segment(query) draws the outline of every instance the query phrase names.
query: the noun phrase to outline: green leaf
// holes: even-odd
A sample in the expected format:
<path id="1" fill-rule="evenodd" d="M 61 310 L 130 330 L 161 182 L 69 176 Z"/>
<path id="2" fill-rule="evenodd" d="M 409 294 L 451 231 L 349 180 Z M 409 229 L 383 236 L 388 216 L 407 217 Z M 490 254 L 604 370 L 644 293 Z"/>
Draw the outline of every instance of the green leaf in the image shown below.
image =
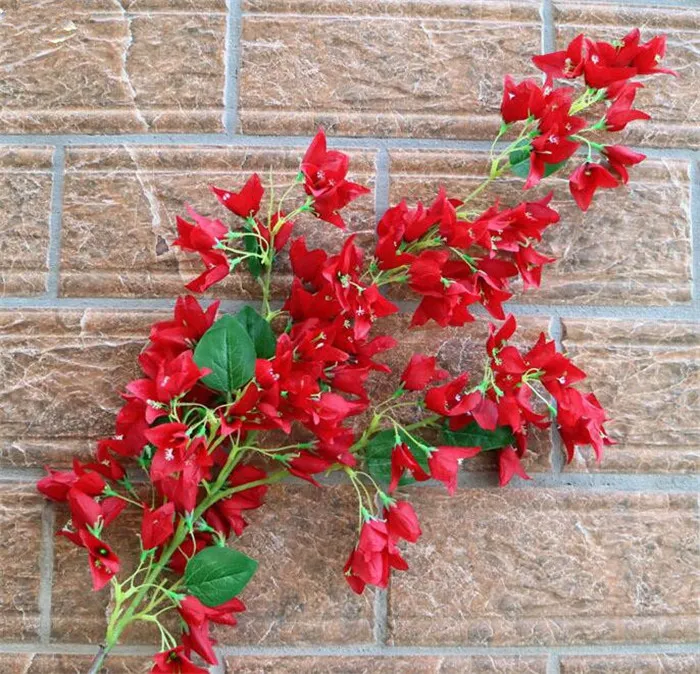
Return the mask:
<path id="1" fill-rule="evenodd" d="M 225 392 L 233 392 L 251 380 L 254 376 L 256 357 L 255 347 L 246 330 L 234 316 L 224 315 L 210 327 L 195 347 L 194 360 L 199 367 L 209 368 L 213 372 L 202 379 L 203 383 L 215 390 Z"/>
<path id="2" fill-rule="evenodd" d="M 247 305 L 237 313 L 235 317 L 244 328 L 254 344 L 255 350 L 258 358 L 270 358 L 274 356 L 276 348 L 276 337 L 268 322 L 258 314 L 256 310 Z"/>
<path id="3" fill-rule="evenodd" d="M 442 433 L 446 444 L 453 446 L 468 447 L 479 447 L 484 451 L 488 451 L 498 449 L 509 446 L 514 443 L 515 439 L 510 426 L 500 426 L 493 430 L 488 430 L 481 428 L 474 420 L 471 423 L 458 431 L 452 431 L 447 428 L 443 428 Z"/>
<path id="4" fill-rule="evenodd" d="M 394 430 L 384 430 L 373 436 L 368 443 L 365 449 L 365 465 L 371 476 L 381 484 L 388 486 L 391 480 L 391 458 L 393 449 L 396 443 L 396 436 Z M 400 432 L 400 440 L 407 445 L 420 465 L 426 472 L 430 474 L 426 452 L 405 434 Z M 411 483 L 415 481 L 408 473 L 399 482 L 400 487 Z"/>
<path id="5" fill-rule="evenodd" d="M 244 239 L 245 250 L 249 253 L 260 254 L 261 250 L 260 244 L 256 236 L 245 236 Z M 248 257 L 247 262 L 250 273 L 252 274 L 255 279 L 259 278 L 262 272 L 262 264 L 259 257 Z"/>
<path id="6" fill-rule="evenodd" d="M 530 169 L 530 161 L 531 145 L 524 148 L 518 149 L 509 154 L 509 159 L 510 169 L 513 174 L 524 179 L 528 177 Z M 548 177 L 560 169 L 567 161 L 565 161 L 554 164 L 545 164 L 544 177 Z"/>
<path id="7" fill-rule="evenodd" d="M 206 606 L 211 607 L 218 606 L 237 596 L 244 588 L 257 570 L 258 562 L 244 554 L 234 549 L 223 547 L 206 547 L 189 560 L 186 567 L 184 578 L 187 590 Z"/>

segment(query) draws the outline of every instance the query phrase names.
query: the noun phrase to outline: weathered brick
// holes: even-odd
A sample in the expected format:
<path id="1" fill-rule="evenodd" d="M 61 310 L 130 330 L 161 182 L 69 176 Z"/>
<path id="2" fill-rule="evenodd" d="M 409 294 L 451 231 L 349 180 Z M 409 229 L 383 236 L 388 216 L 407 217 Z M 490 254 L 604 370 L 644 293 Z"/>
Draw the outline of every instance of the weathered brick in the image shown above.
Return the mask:
<path id="1" fill-rule="evenodd" d="M 497 113 L 500 102 L 503 76 L 507 71 L 519 76 L 535 73 L 528 57 L 540 51 L 540 32 L 537 2 L 456 3 L 443 0 L 402 2 L 303 0 L 246 0 L 241 42 L 242 62 L 240 78 L 240 128 L 247 133 L 282 134 L 312 133 L 319 124 L 338 134 L 427 137 L 488 138 L 498 129 Z M 300 50 L 300 37 L 313 48 Z"/>
<path id="2" fill-rule="evenodd" d="M 657 34 L 667 34 L 668 47 L 664 65 L 678 72 L 679 78 L 665 75 L 650 77 L 645 89 L 638 93 L 634 106 L 651 114 L 653 120 L 632 123 L 627 129 L 627 142 L 647 146 L 700 148 L 700 115 L 698 111 L 700 100 L 696 84 L 700 77 L 700 63 L 697 57 L 697 45 L 700 38 L 700 27 L 696 8 L 675 3 L 679 6 L 628 3 L 611 0 L 600 1 L 554 0 L 557 41 L 557 48 L 562 49 L 570 39 L 583 32 L 595 39 L 608 40 L 621 37 L 634 27 L 643 27 L 642 37 L 645 41 Z"/>
<path id="3" fill-rule="evenodd" d="M 343 566 L 356 540 L 356 498 L 353 490 L 346 487 L 329 486 L 320 491 L 315 487 L 290 484 L 271 488 L 267 498 L 267 505 L 250 515 L 250 526 L 236 543 L 236 547 L 261 562 L 257 573 L 243 595 L 248 609 L 235 628 L 220 627 L 214 631 L 222 644 L 295 644 L 361 643 L 372 640 L 373 594 L 370 590 L 359 597 L 350 590 L 343 577 Z"/>
<path id="4" fill-rule="evenodd" d="M 24 296 L 40 294 L 46 290 L 48 240 L 52 182 L 51 172 L 52 150 L 43 148 L 4 147 L 0 151 L 0 203 L 4 206 L 0 210 L 0 296 Z"/>
<path id="5" fill-rule="evenodd" d="M 78 674 L 87 671 L 93 659 L 89 656 L 82 655 L 18 653 L 16 654 L 0 654 L 0 664 L 3 674 Z M 132 656 L 110 655 L 107 659 L 105 665 L 101 670 L 100 674 L 145 674 L 151 659 L 146 657 Z"/>
<path id="6" fill-rule="evenodd" d="M 116 3 L 106 0 L 84 3 L 79 0 L 62 0 L 50 3 L 29 3 L 12 0 L 4 5 L 4 15 L 0 25 L 0 64 L 3 70 L 3 86 L 0 92 L 0 133 L 101 133 L 166 131 L 214 132 L 223 130 L 224 46 L 226 23 L 224 0 L 208 0 L 198 3 L 182 0 L 166 4 L 162 0 Z"/>
<path id="7" fill-rule="evenodd" d="M 393 576 L 389 599 L 390 643 L 406 645 L 529 645 L 695 641 L 698 636 L 697 596 L 698 536 L 695 496 L 688 494 L 613 493 L 598 491 L 514 489 L 492 490 L 461 490 L 451 498 L 430 488 L 421 488 L 412 494 L 424 532 L 423 540 L 406 551 L 411 570 Z"/>
<path id="8" fill-rule="evenodd" d="M 576 656 L 564 657 L 561 661 L 561 674 L 696 674 L 700 669 L 700 657 L 696 654 L 646 654 L 615 656 Z"/>
<path id="9" fill-rule="evenodd" d="M 92 451 L 94 439 L 113 432 L 115 412 L 122 406 L 118 394 L 129 380 L 138 374 L 137 355 L 146 343 L 150 322 L 164 318 L 163 313 L 137 312 L 32 310 L 16 311 L 0 310 L 0 464 L 18 466 L 37 466 L 46 463 L 66 465 L 73 451 L 85 455 Z"/>
<path id="10" fill-rule="evenodd" d="M 695 472 L 700 464 L 700 324 L 665 321 L 580 320 L 564 319 L 564 345 L 577 364 L 590 375 L 586 385 L 595 392 L 613 420 L 609 424 L 610 434 L 619 444 L 609 448 L 601 464 L 596 466 L 590 453 L 582 450 L 573 468 L 580 470 L 588 469 L 633 472 Z"/>
<path id="11" fill-rule="evenodd" d="M 3 552 L 0 556 L 0 567 L 2 571 L 2 582 L 0 586 L 0 639 L 8 641 L 22 641 L 35 639 L 38 633 L 39 621 L 40 554 L 41 546 L 41 522 L 42 502 L 32 485 L 7 483 L 0 485 L 0 536 L 3 543 Z"/>
<path id="12" fill-rule="evenodd" d="M 210 184 L 238 190 L 252 172 L 258 172 L 262 180 L 269 182 L 270 169 L 274 169 L 273 180 L 278 188 L 290 184 L 297 172 L 303 149 L 285 150 L 209 147 L 130 148 L 121 146 L 105 148 L 70 148 L 67 153 L 60 289 L 64 296 L 105 296 L 152 297 L 173 296 L 185 292 L 183 285 L 204 270 L 196 255 L 185 254 L 170 247 L 177 235 L 176 215 L 186 216 L 185 204 L 190 203 L 202 213 L 233 223 L 237 219 L 219 204 L 209 189 Z M 306 233 L 310 245 L 322 246 L 330 251 L 339 249 L 344 234 L 332 225 L 307 216 L 299 219 L 296 234 Z M 372 198 L 365 196 L 344 210 L 351 229 L 365 239 L 374 227 L 374 207 Z M 218 295 L 246 298 L 260 291 L 247 271 L 229 278 L 227 283 L 212 290 Z M 354 179 L 372 186 L 374 169 L 372 153 L 351 153 L 351 168 Z M 284 266 L 286 255 L 282 255 L 274 289 L 277 295 L 286 293 L 290 282 Z M 301 186 L 296 195 L 303 193 Z"/>
<path id="13" fill-rule="evenodd" d="M 540 250 L 557 258 L 557 262 L 544 268 L 541 288 L 518 293 L 518 301 L 535 303 L 620 304 L 664 305 L 690 301 L 691 290 L 691 263 L 688 164 L 681 160 L 649 160 L 632 170 L 629 186 L 597 193 L 591 209 L 584 214 L 576 207 L 569 193 L 566 177 L 552 176 L 536 190 L 522 192 L 523 181 L 517 178 L 501 178 L 473 201 L 475 210 L 485 209 L 497 196 L 505 206 L 544 196 L 551 188 L 555 195 L 553 204 L 561 213 L 561 222 L 547 230 Z M 440 185 L 444 185 L 452 196 L 463 198 L 486 177 L 487 155 L 482 153 L 419 151 L 391 151 L 391 190 L 392 204 L 408 193 L 412 200 L 433 200 Z"/>
<path id="14" fill-rule="evenodd" d="M 523 674 L 544 674 L 546 670 L 546 659 L 541 657 L 452 657 L 448 656 L 436 657 L 414 656 L 410 657 L 329 657 L 317 656 L 312 657 L 230 657 L 225 661 L 229 672 L 239 674 L 304 674 L 309 671 L 318 674 Z"/>

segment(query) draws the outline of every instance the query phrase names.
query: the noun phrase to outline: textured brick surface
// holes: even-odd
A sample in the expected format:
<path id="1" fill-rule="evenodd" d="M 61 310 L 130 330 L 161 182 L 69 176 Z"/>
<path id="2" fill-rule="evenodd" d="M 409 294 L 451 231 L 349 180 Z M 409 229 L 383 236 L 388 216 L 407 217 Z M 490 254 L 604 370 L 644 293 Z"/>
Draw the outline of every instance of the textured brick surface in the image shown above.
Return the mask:
<path id="1" fill-rule="evenodd" d="M 424 541 L 406 551 L 411 571 L 393 578 L 389 599 L 390 639 L 393 644 L 490 646 L 693 641 L 700 637 L 695 612 L 697 594 L 698 536 L 695 498 L 689 495 L 583 492 L 560 490 L 462 490 L 452 499 L 430 488 L 416 489 L 413 498 L 424 529 Z"/>
<path id="2" fill-rule="evenodd" d="M 696 674 L 700 667 L 700 655 L 683 655 L 653 654 L 652 655 L 603 656 L 592 656 L 566 657 L 561 660 L 561 674 Z"/>
<path id="3" fill-rule="evenodd" d="M 564 345 L 578 364 L 589 374 L 588 386 L 595 391 L 613 419 L 609 432 L 620 444 L 610 448 L 598 469 L 609 471 L 644 472 L 697 471 L 700 460 L 700 427 L 698 421 L 700 410 L 700 323 L 634 321 L 586 321 L 565 319 L 564 324 Z M 595 468 L 595 464 L 584 450 L 574 469 Z"/>
<path id="4" fill-rule="evenodd" d="M 682 0 L 278 0 L 6 0 L 0 7 L 0 537 L 0 674 L 85 674 L 111 609 L 109 589 L 92 594 L 85 552 L 60 539 L 43 539 L 50 515 L 60 527 L 69 516 L 65 506 L 46 507 L 31 484 L 44 463 L 65 468 L 74 454 L 87 459 L 98 437 L 111 433 L 124 384 L 137 374 L 136 357 L 146 343 L 150 324 L 171 314 L 167 306 L 202 269 L 198 258 L 174 249 L 175 219 L 189 202 L 203 214 L 234 221 L 209 191 L 210 183 L 236 191 L 253 171 L 279 189 L 296 175 L 306 139 L 323 125 L 331 147 L 348 150 L 351 179 L 378 189 L 345 210 L 349 228 L 365 251 L 372 250 L 375 216 L 397 200 L 432 200 L 440 185 L 463 198 L 485 178 L 488 145 L 498 129 L 502 76 L 537 76 L 529 56 L 584 31 L 595 39 L 617 38 L 638 24 L 645 38 L 668 33 L 667 64 L 681 76 L 649 78 L 636 103 L 654 116 L 650 123 L 635 122 L 614 140 L 651 155 L 622 189 L 600 192 L 585 215 L 573 206 L 563 174 L 525 194 L 521 179 L 503 179 L 473 199 L 474 210 L 538 198 L 551 189 L 562 221 L 547 233 L 541 249 L 558 259 L 544 270 L 542 289 L 516 292 L 522 346 L 549 330 L 590 377 L 583 385 L 596 393 L 613 418 L 608 427 L 617 443 L 597 466 L 585 449 L 562 471 L 557 434 L 533 433 L 525 464 L 534 481 L 497 491 L 493 452 L 463 463 L 462 488 L 451 500 L 441 486 L 408 487 L 425 533 L 418 545 L 405 547 L 410 571 L 394 575 L 388 593 L 354 596 L 343 579 L 342 566 L 357 537 L 355 493 L 333 481 L 320 491 L 298 481 L 275 486 L 236 545 L 260 561 L 260 571 L 242 595 L 248 607 L 235 628 L 217 627 L 216 636 L 228 656 L 211 674 L 371 674 L 689 674 L 697 672 L 699 533 L 694 476 L 700 467 L 700 334 L 697 261 L 697 150 L 700 146 L 700 21 L 694 3 Z M 408 330 L 410 292 L 392 290 L 404 313 L 383 323 L 399 345 L 384 357 L 395 374 L 369 379 L 374 401 L 388 397 L 412 352 L 434 353 L 448 370 L 481 376 L 487 320 L 482 312 L 464 328 Z M 146 674 L 158 633 L 142 623 L 123 634 L 124 650 L 107 660 L 106 674 Z M 108 532 L 128 574 L 138 558 L 136 510 Z M 294 228 L 312 246 L 337 251 L 344 233 L 307 215 Z M 260 289 L 245 273 L 237 273 L 210 293 L 224 299 L 255 300 Z M 289 267 L 281 260 L 272 295 L 281 300 L 290 285 Z M 418 409 L 405 407 L 396 414 L 413 421 Z M 52 587 L 40 578 L 51 570 Z"/>
<path id="5" fill-rule="evenodd" d="M 298 644 L 361 643 L 371 641 L 373 622 L 373 595 L 371 591 L 360 597 L 352 593 L 342 577 L 343 565 L 355 542 L 356 528 L 356 499 L 354 491 L 348 487 L 327 487 L 321 492 L 310 486 L 289 485 L 270 488 L 266 506 L 249 517 L 251 524 L 235 546 L 260 561 L 258 576 L 265 581 L 250 584 L 244 596 L 248 609 L 234 629 L 225 627 L 215 630 L 221 644 Z"/>
<path id="6" fill-rule="evenodd" d="M 498 181 L 473 201 L 475 210 L 483 210 L 499 198 L 504 205 L 512 205 L 544 196 L 550 190 L 554 190 L 553 206 L 560 211 L 561 221 L 547 231 L 540 250 L 557 258 L 557 262 L 545 268 L 541 288 L 529 290 L 517 297 L 519 302 L 594 305 L 621 304 L 663 305 L 689 301 L 691 293 L 691 267 L 688 162 L 669 160 L 648 160 L 635 171 L 627 188 L 598 193 L 590 210 L 584 214 L 575 206 L 569 194 L 567 179 L 552 177 L 536 190 L 523 192 L 523 180 L 515 178 Z M 437 151 L 391 151 L 391 196 L 394 203 L 408 193 L 413 200 L 433 200 L 441 184 L 447 188 L 451 197 L 464 198 L 485 178 L 489 159 L 487 154 Z"/>
<path id="7" fill-rule="evenodd" d="M 487 138 L 498 128 L 497 112 L 503 75 L 508 71 L 521 75 L 528 70 L 527 55 L 539 50 L 538 2 L 455 3 L 442 0 L 435 2 L 393 2 L 305 0 L 247 0 L 243 24 L 240 87 L 240 126 L 245 133 L 312 133 L 319 124 L 336 133 L 346 135 L 368 135 Z M 299 49 L 299 35 L 310 48 Z"/>
<path id="8" fill-rule="evenodd" d="M 260 657 L 229 657 L 226 662 L 229 672 L 239 674 L 300 674 L 311 672 L 322 674 L 494 674 L 545 674 L 547 661 L 543 658 L 469 657 L 379 657 L 319 657 L 286 657 L 282 658 Z"/>
<path id="9" fill-rule="evenodd" d="M 133 312 L 32 310 L 14 311 L 0 311 L 0 463 L 13 466 L 36 466 L 47 462 L 66 466 L 73 451 L 84 455 L 92 449 L 92 439 L 113 432 L 115 414 L 121 405 L 118 393 L 127 381 L 138 373 L 136 357 L 146 342 L 149 326 L 158 314 Z"/>
<path id="10" fill-rule="evenodd" d="M 46 288 L 50 204 L 52 184 L 51 169 L 52 150 L 48 148 L 17 148 L 0 148 L 0 248 L 0 296 L 25 296 L 41 294 Z"/>
<path id="11" fill-rule="evenodd" d="M 3 674 L 77 674 L 88 671 L 92 658 L 84 655 L 54 655 L 30 653 L 23 653 L 19 654 L 0 654 L 0 664 Z M 131 656 L 110 656 L 100 674 L 145 674 L 148 670 L 150 659 L 145 657 Z"/>
<path id="12" fill-rule="evenodd" d="M 2 571 L 2 582 L 0 586 L 0 639 L 7 641 L 22 641 L 35 639 L 38 633 L 39 619 L 39 605 L 41 525 L 42 500 L 35 492 L 32 485 L 0 484 L 0 538 L 3 542 L 0 564 Z"/>
<path id="13" fill-rule="evenodd" d="M 650 146 L 700 148 L 700 96 L 696 83 L 700 77 L 700 62 L 697 57 L 697 45 L 700 38 L 700 24 L 695 3 L 669 3 L 663 7 L 654 7 L 654 2 L 648 5 L 620 2 L 578 2 L 574 0 L 553 0 L 557 32 L 557 48 L 561 48 L 578 33 L 583 32 L 599 39 L 608 40 L 621 37 L 633 27 L 643 27 L 643 40 L 658 34 L 667 34 L 668 50 L 673 62 L 672 68 L 678 72 L 679 77 L 659 76 L 650 79 L 647 88 L 638 94 L 635 105 L 652 115 L 653 121 L 632 123 L 627 130 L 626 142 Z"/>
<path id="14" fill-rule="evenodd" d="M 166 4 L 159 1 L 126 2 L 65 0 L 50 2 L 26 2 L 12 0 L 5 8 L 0 24 L 0 65 L 3 71 L 3 85 L 0 89 L 0 133 L 100 133 L 164 131 L 214 132 L 222 130 L 224 72 L 225 0 L 206 0 L 200 3 L 181 0 Z"/>
<path id="15" fill-rule="evenodd" d="M 189 202 L 203 214 L 218 217 L 233 224 L 236 218 L 220 205 L 208 188 L 212 184 L 234 190 L 239 190 L 252 172 L 259 172 L 262 180 L 269 182 L 269 170 L 274 169 L 273 179 L 278 187 L 290 184 L 297 172 L 303 151 L 297 150 L 280 151 L 248 148 L 146 148 L 113 147 L 109 148 L 78 148 L 68 150 L 64 205 L 64 221 L 60 284 L 61 294 L 67 296 L 168 297 L 184 292 L 183 285 L 201 272 L 203 268 L 196 255 L 184 254 L 171 248 L 172 241 L 177 237 L 176 215 L 186 216 L 184 204 Z M 339 248 L 343 234 L 335 227 L 308 216 L 298 225 L 297 234 L 308 233 L 309 245 L 321 246 L 331 250 Z M 349 225 L 359 234 L 367 234 L 374 226 L 374 205 L 371 197 L 363 197 L 347 209 Z M 233 277 L 215 293 L 231 297 L 246 298 L 259 290 L 247 273 Z M 373 155 L 353 153 L 351 168 L 354 179 L 372 186 Z M 288 287 L 289 281 L 283 270 L 277 281 L 277 293 Z"/>

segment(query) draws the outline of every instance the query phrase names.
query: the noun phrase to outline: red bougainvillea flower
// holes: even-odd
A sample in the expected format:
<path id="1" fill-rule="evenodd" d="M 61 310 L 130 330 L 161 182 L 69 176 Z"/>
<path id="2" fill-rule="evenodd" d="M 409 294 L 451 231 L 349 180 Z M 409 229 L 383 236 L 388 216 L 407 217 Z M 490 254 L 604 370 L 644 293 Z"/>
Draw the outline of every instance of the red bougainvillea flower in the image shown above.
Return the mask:
<path id="1" fill-rule="evenodd" d="M 152 511 L 147 505 L 144 509 L 142 521 L 141 534 L 142 546 L 144 550 L 155 548 L 161 545 L 170 538 L 174 530 L 174 518 L 175 508 L 174 503 L 169 502 Z"/>
<path id="2" fill-rule="evenodd" d="M 321 128 L 311 143 L 302 160 L 300 169 L 304 176 L 304 187 L 307 194 L 313 197 L 313 207 L 316 214 L 320 219 L 328 222 L 340 228 L 345 228 L 345 223 L 338 211 L 358 197 L 369 192 L 368 188 L 346 180 L 349 161 L 348 156 L 341 152 L 327 149 L 325 132 Z"/>
<path id="3" fill-rule="evenodd" d="M 609 189 L 617 187 L 619 183 L 615 177 L 604 167 L 600 164 L 586 162 L 574 170 L 570 177 L 569 182 L 570 191 L 577 204 L 581 210 L 586 211 L 589 207 L 596 189 Z"/>
<path id="4" fill-rule="evenodd" d="M 506 75 L 504 82 L 504 91 L 500 110 L 503 120 L 508 124 L 526 119 L 531 116 L 537 117 L 541 114 L 544 104 L 544 95 L 541 87 L 534 79 L 527 79 L 517 84 L 510 75 Z"/>
<path id="5" fill-rule="evenodd" d="M 637 164 L 646 159 L 646 155 L 634 151 L 624 146 L 618 145 L 608 145 L 603 147 L 602 152 L 606 159 L 611 169 L 617 173 L 620 179 L 624 184 L 628 184 L 629 176 L 626 167 Z"/>
<path id="6" fill-rule="evenodd" d="M 388 489 L 390 493 L 394 491 L 398 485 L 405 471 L 408 470 L 417 481 L 425 481 L 430 479 L 430 475 L 425 472 L 409 448 L 405 443 L 398 443 L 393 449 L 391 456 L 391 479 Z"/>
<path id="7" fill-rule="evenodd" d="M 431 450 L 428 460 L 431 476 L 435 479 L 444 483 L 449 494 L 453 495 L 457 486 L 457 474 L 462 460 L 476 456 L 481 451 L 481 447 L 463 447 L 439 446 Z"/>
<path id="8" fill-rule="evenodd" d="M 626 84 L 620 91 L 612 104 L 607 110 L 605 116 L 605 121 L 606 129 L 611 132 L 615 132 L 623 130 L 628 123 L 637 120 L 647 120 L 651 118 L 650 115 L 640 110 L 632 108 L 636 95 L 637 91 L 643 87 L 642 83 L 636 82 Z"/>
<path id="9" fill-rule="evenodd" d="M 151 674 L 208 674 L 208 670 L 195 665 L 185 654 L 185 649 L 183 645 L 178 647 L 159 653 L 154 656 L 154 664 L 151 670 Z"/>
<path id="10" fill-rule="evenodd" d="M 248 180 L 242 189 L 237 193 L 211 186 L 211 190 L 216 196 L 220 203 L 232 212 L 242 218 L 249 218 L 255 216 L 258 212 L 264 191 L 258 174 L 254 173 Z"/>
<path id="11" fill-rule="evenodd" d="M 532 57 L 532 62 L 541 70 L 547 74 L 555 78 L 575 78 L 582 74 L 586 62 L 585 43 L 586 39 L 583 34 L 580 34 L 570 42 L 566 50 L 558 51 L 543 55 L 537 55 Z"/>
<path id="12" fill-rule="evenodd" d="M 120 571 L 120 562 L 118 557 L 112 550 L 109 545 L 92 534 L 88 531 L 82 530 L 79 534 L 82 545 L 87 549 L 89 556 L 89 565 L 93 583 L 94 590 L 99 590 L 111 581 L 112 577 Z"/>
<path id="13" fill-rule="evenodd" d="M 532 151 L 530 157 L 530 170 L 525 185 L 526 190 L 538 184 L 544 175 L 546 164 L 557 164 L 571 157 L 581 144 L 567 138 L 568 130 L 556 124 L 532 141 Z"/>
<path id="14" fill-rule="evenodd" d="M 389 534 L 387 522 L 376 519 L 369 519 L 364 522 L 360 534 L 358 544 L 351 554 L 345 566 L 345 576 L 351 588 L 358 594 L 362 592 L 367 584 L 383 588 L 387 587 L 390 569 L 405 570 L 409 568 Z"/>
<path id="15" fill-rule="evenodd" d="M 517 475 L 523 479 L 530 480 L 521 463 L 518 455 L 512 447 L 507 447 L 500 450 L 498 455 L 499 471 L 499 485 L 504 486 L 508 484 L 514 475 Z"/>
<path id="16" fill-rule="evenodd" d="M 414 508 L 408 501 L 400 501 L 395 501 L 386 509 L 385 513 L 389 536 L 396 540 L 402 539 L 412 543 L 416 542 L 422 533 Z"/>
<path id="17" fill-rule="evenodd" d="M 401 386 L 408 391 L 417 391 L 422 390 L 430 383 L 444 379 L 450 376 L 448 372 L 437 367 L 437 359 L 433 356 L 427 356 L 423 354 L 414 354 L 408 364 L 401 376 Z"/>

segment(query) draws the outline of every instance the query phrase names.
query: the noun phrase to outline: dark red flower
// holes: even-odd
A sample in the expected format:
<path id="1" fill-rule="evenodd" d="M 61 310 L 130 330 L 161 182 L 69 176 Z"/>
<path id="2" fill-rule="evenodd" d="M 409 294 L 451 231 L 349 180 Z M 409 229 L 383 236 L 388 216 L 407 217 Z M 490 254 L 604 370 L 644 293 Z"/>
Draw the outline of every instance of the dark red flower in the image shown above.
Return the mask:
<path id="1" fill-rule="evenodd" d="M 404 389 L 410 391 L 415 391 L 422 390 L 429 384 L 435 381 L 442 380 L 449 376 L 448 372 L 437 367 L 437 359 L 433 356 L 427 356 L 423 354 L 414 354 L 408 364 L 401 376 L 401 384 Z"/>
<path id="2" fill-rule="evenodd" d="M 410 448 L 404 443 L 400 442 L 393 447 L 391 458 L 391 479 L 388 489 L 390 493 L 394 491 L 398 485 L 405 471 L 408 470 L 417 481 L 424 481 L 429 479 L 430 475 L 426 473 L 413 454 Z"/>
<path id="3" fill-rule="evenodd" d="M 583 211 L 587 210 L 597 189 L 609 189 L 617 187 L 619 184 L 616 178 L 604 167 L 600 164 L 586 162 L 574 170 L 569 179 L 569 183 L 570 191 L 579 208 Z"/>
<path id="4" fill-rule="evenodd" d="M 313 197 L 313 207 L 316 214 L 319 218 L 341 228 L 345 228 L 345 222 L 338 211 L 358 197 L 369 192 L 368 188 L 346 180 L 349 161 L 348 156 L 338 151 L 327 150 L 325 131 L 321 128 L 312 141 L 302 160 L 300 169 L 304 176 L 304 187 L 307 194 Z"/>
<path id="5" fill-rule="evenodd" d="M 471 458 L 477 455 L 481 451 L 481 447 L 463 447 L 439 446 L 432 449 L 428 459 L 431 475 L 435 479 L 444 483 L 450 495 L 454 494 L 457 484 L 457 476 L 460 464 L 463 459 Z"/>
<path id="6" fill-rule="evenodd" d="M 407 501 L 399 501 L 392 502 L 385 512 L 389 536 L 396 540 L 403 539 L 414 544 L 418 539 L 422 532 L 413 506 Z"/>
<path id="7" fill-rule="evenodd" d="M 627 184 L 629 177 L 626 167 L 631 165 L 635 165 L 646 159 L 646 155 L 635 152 L 629 148 L 619 145 L 609 145 L 603 147 L 602 152 L 606 158 L 609 165 L 618 175 L 623 183 Z"/>
<path id="8" fill-rule="evenodd" d="M 500 111 L 503 121 L 508 124 L 526 119 L 531 116 L 538 117 L 542 111 L 544 104 L 544 95 L 541 87 L 534 79 L 527 79 L 517 84 L 509 74 L 505 76 L 503 95 Z"/>
<path id="9" fill-rule="evenodd" d="M 211 190 L 216 196 L 220 203 L 232 212 L 240 217 L 245 218 L 253 217 L 258 212 L 264 191 L 259 177 L 255 172 L 248 180 L 242 189 L 237 193 L 211 186 Z"/>
<path id="10" fill-rule="evenodd" d="M 148 506 L 144 507 L 142 520 L 141 533 L 142 546 L 144 550 L 155 548 L 163 544 L 173 534 L 174 528 L 174 518 L 175 506 L 173 502 L 169 502 L 152 511 Z"/>
<path id="11" fill-rule="evenodd" d="M 545 165 L 559 163 L 571 157 L 581 144 L 571 140 L 567 136 L 569 132 L 556 123 L 544 133 L 532 140 L 532 151 L 530 157 L 530 171 L 524 187 L 528 189 L 538 184 L 544 175 Z"/>
<path id="12" fill-rule="evenodd" d="M 508 484 L 514 475 L 517 475 L 523 479 L 530 480 L 531 478 L 526 473 L 515 450 L 510 446 L 500 450 L 498 455 L 499 467 L 499 485 L 504 486 Z"/>
<path id="13" fill-rule="evenodd" d="M 208 674 L 208 670 L 197 666 L 186 656 L 184 646 L 178 646 L 178 647 L 165 651 L 159 653 L 154 656 L 154 664 L 151 670 L 150 674 Z"/>
<path id="14" fill-rule="evenodd" d="M 92 534 L 87 531 L 83 530 L 79 534 L 83 546 L 88 550 L 90 571 L 92 576 L 94 590 L 99 590 L 107 584 L 115 574 L 119 572 L 120 568 L 120 562 L 118 557 L 112 550 L 109 545 Z"/>
<path id="15" fill-rule="evenodd" d="M 582 34 L 580 34 L 570 42 L 566 50 L 559 51 L 546 54 L 533 56 L 532 60 L 536 67 L 554 78 L 576 78 L 582 74 L 586 63 L 586 37 Z"/>
<path id="16" fill-rule="evenodd" d="M 612 104 L 607 110 L 605 116 L 605 121 L 606 129 L 611 132 L 615 132 L 623 130 L 628 123 L 637 120 L 648 120 L 652 117 L 643 111 L 632 108 L 636 95 L 637 90 L 644 87 L 641 83 L 637 82 L 627 84 L 620 90 Z"/>

